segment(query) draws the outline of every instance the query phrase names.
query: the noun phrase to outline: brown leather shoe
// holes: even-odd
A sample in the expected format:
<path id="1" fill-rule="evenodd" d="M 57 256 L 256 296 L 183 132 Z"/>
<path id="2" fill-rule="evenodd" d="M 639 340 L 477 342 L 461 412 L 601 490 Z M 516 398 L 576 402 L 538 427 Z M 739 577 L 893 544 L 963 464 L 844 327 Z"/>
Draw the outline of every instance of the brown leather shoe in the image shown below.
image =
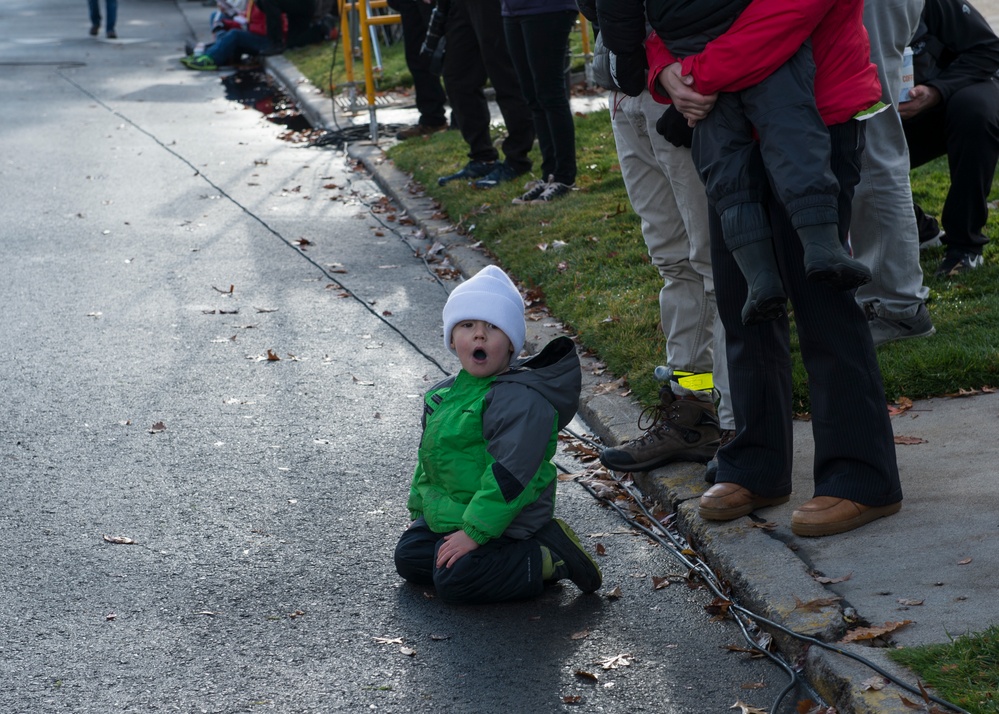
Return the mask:
<path id="1" fill-rule="evenodd" d="M 782 504 L 789 500 L 789 495 L 769 498 L 760 496 L 737 484 L 729 482 L 723 482 L 714 485 L 701 496 L 699 504 L 699 514 L 702 519 L 718 521 L 728 521 L 748 514 L 757 508 Z"/>
<path id="2" fill-rule="evenodd" d="M 792 532 L 797 535 L 809 537 L 830 535 L 850 531 L 877 519 L 897 513 L 901 507 L 901 502 L 879 507 L 868 506 L 846 499 L 828 496 L 820 496 L 811 499 L 800 506 L 793 512 L 791 522 Z"/>

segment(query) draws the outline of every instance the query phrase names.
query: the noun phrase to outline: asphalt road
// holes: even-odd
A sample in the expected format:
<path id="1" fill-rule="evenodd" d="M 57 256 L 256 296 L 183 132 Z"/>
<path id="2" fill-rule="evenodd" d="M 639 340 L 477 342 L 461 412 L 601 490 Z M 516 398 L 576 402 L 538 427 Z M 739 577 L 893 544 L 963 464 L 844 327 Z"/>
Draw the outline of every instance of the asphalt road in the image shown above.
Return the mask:
<path id="1" fill-rule="evenodd" d="M 85 3 L 66 0 L 7 0 L 0 9 L 0 94 L 3 98 L 0 222 L 0 364 L 0 490 L 0 623 L 0 712 L 663 712 L 725 712 L 738 700 L 766 708 L 787 681 L 774 665 L 725 650 L 743 642 L 732 623 L 710 621 L 708 593 L 678 584 L 656 591 L 651 577 L 684 573 L 665 550 L 634 534 L 573 481 L 561 482 L 559 511 L 591 545 L 604 544 L 605 588 L 583 597 L 572 586 L 552 588 L 536 602 L 477 608 L 450 608 L 396 576 L 390 556 L 407 517 L 404 505 L 419 435 L 420 393 L 457 364 L 441 345 L 440 313 L 448 289 L 414 252 L 421 240 L 383 203 L 373 183 L 336 152 L 290 144 L 259 114 L 226 99 L 217 74 L 188 72 L 176 62 L 191 31 L 174 1 L 132 0 L 119 7 L 118 42 L 89 38 Z M 624 654 L 629 665 L 604 670 L 599 662 Z"/>

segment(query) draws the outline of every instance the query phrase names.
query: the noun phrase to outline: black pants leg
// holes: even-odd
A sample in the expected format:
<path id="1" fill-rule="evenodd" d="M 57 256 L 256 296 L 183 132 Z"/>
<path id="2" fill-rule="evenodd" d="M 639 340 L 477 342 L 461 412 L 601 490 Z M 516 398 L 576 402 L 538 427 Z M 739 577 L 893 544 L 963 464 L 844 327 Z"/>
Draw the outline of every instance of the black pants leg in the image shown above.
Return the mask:
<path id="1" fill-rule="evenodd" d="M 487 77 L 495 92 L 495 97 L 506 126 L 507 136 L 501 144 L 506 161 L 518 173 L 529 171 L 532 163 L 528 156 L 535 139 L 533 120 L 511 61 L 502 29 L 502 19 L 499 0 L 476 0 L 451 3 L 446 34 L 447 46 L 443 71 L 447 95 L 458 117 L 459 128 L 470 147 L 469 158 L 481 161 L 494 160 L 498 155 L 493 147 L 489 129 L 490 115 L 482 89 Z"/>
<path id="2" fill-rule="evenodd" d="M 803 251 L 784 209 L 771 192 L 767 199 L 781 273 L 793 307 L 804 365 L 809 377 L 815 457 L 813 465 L 814 495 L 846 498 L 871 506 L 882 506 L 902 500 L 894 444 L 879 367 L 864 314 L 851 293 L 808 282 L 804 274 Z M 735 482 L 760 495 L 774 497 L 791 491 L 792 441 L 791 365 L 787 318 L 749 326 L 742 324 L 740 315 L 747 288 L 743 277 L 723 242 L 718 216 L 710 213 L 713 268 L 718 309 L 726 331 L 731 394 L 738 436 L 719 452 L 718 482 Z M 863 123 L 850 121 L 830 128 L 832 169 L 841 187 L 838 199 L 839 226 L 845 242 L 850 223 L 853 189 L 859 178 L 860 156 L 863 146 Z"/>
<path id="3" fill-rule="evenodd" d="M 946 103 L 938 105 L 902 123 L 910 153 L 910 166 L 915 167 L 947 154 L 951 181 L 940 222 L 946 234 L 942 241 L 949 247 L 979 253 L 988 240 L 983 231 L 988 215 L 987 201 L 999 157 L 999 83 L 992 80 L 977 83 L 955 92 Z"/>
<path id="4" fill-rule="evenodd" d="M 434 586 L 439 597 L 446 602 L 457 604 L 479 604 L 528 599 L 538 596 L 543 591 L 541 552 L 539 543 L 535 539 L 517 540 L 501 537 L 477 548 L 460 559 L 450 568 L 437 568 L 435 564 L 437 549 L 445 534 L 432 533 L 422 516 L 404 532 L 396 546 L 395 559 L 397 570 L 406 580 L 421 586 Z"/>
<path id="5" fill-rule="evenodd" d="M 417 109 L 420 115 L 419 124 L 436 127 L 446 124 L 446 96 L 440 78 L 429 70 L 429 61 L 421 56 L 420 52 L 426 33 L 433 6 L 420 0 L 389 0 L 388 5 L 400 15 L 406 63 L 413 78 Z"/>

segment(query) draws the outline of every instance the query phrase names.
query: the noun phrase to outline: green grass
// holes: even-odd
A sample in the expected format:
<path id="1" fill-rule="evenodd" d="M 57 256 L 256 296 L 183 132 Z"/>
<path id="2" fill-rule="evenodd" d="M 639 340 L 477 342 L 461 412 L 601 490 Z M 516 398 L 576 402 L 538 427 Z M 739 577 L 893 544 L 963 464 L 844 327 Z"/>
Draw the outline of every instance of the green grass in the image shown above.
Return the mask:
<path id="1" fill-rule="evenodd" d="M 389 157 L 425 187 L 454 221 L 472 233 L 499 263 L 529 287 L 540 287 L 553 314 L 579 336 L 581 343 L 595 352 L 615 375 L 625 376 L 642 404 L 656 402 L 658 386 L 651 371 L 664 361 L 664 340 L 659 330 L 658 295 L 660 280 L 647 255 L 637 215 L 630 208 L 618 165 L 608 111 L 576 117 L 579 192 L 550 206 L 512 206 L 509 201 L 522 191 L 522 180 L 487 192 L 470 190 L 464 182 L 438 187 L 435 178 L 464 165 L 466 148 L 456 131 L 431 136 L 426 141 L 405 142 L 389 149 Z M 931 338 L 889 343 L 878 350 L 889 400 L 928 397 L 999 384 L 999 257 L 990 246 L 985 250 L 985 266 L 954 281 L 932 277 L 943 252 L 941 248 L 925 251 L 922 259 L 925 281 L 931 292 L 929 306 L 938 334 Z M 942 159 L 913 172 L 913 192 L 926 210 L 938 216 L 949 183 Z M 794 411 L 809 411 L 806 374 L 796 354 L 794 380 Z M 987 231 L 992 238 L 998 234 L 994 216 L 990 218 Z"/>
<path id="2" fill-rule="evenodd" d="M 999 714 L 999 626 L 994 626 L 983 632 L 959 637 L 946 644 L 906 648 L 888 651 L 889 656 L 897 662 L 915 671 L 923 683 L 932 687 L 937 695 L 965 709 L 973 714 Z"/>

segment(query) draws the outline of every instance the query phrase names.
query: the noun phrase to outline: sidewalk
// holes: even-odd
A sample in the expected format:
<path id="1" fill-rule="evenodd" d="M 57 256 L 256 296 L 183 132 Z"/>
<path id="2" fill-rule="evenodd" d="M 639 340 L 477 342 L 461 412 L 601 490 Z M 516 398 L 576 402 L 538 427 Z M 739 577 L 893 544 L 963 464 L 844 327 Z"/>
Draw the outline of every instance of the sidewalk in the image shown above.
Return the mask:
<path id="1" fill-rule="evenodd" d="M 980 631 L 999 621 L 999 607 L 992 578 L 999 570 L 999 503 L 992 464 L 999 462 L 999 442 L 992 436 L 999 411 L 999 398 L 992 393 L 966 397 L 923 400 L 892 419 L 897 438 L 908 437 L 896 448 L 905 497 L 902 512 L 854 532 L 826 538 L 806 539 L 794 536 L 788 528 L 792 509 L 811 497 L 812 442 L 808 422 L 795 422 L 795 490 L 790 502 L 729 523 L 708 524 L 696 516 L 697 499 L 704 489 L 701 464 L 675 464 L 653 473 L 635 475 L 644 493 L 674 507 L 681 530 L 707 561 L 734 586 L 736 599 L 743 605 L 799 633 L 835 643 L 845 631 L 843 611 L 850 607 L 871 626 L 910 620 L 890 635 L 891 641 L 903 646 L 945 642 L 961 634 Z M 919 699 L 893 686 L 866 692 L 864 684 L 875 672 L 847 658 L 812 646 L 805 657 L 806 674 L 818 691 L 841 712 L 908 713 L 898 695 Z M 348 153 L 366 164 L 383 190 L 402 206 L 429 234 L 446 243 L 452 260 L 465 274 L 476 272 L 483 258 L 437 218 L 430 201 L 409 192 L 409 179 L 384 158 L 383 145 L 364 142 L 349 146 Z M 589 376 L 579 411 L 594 433 L 610 444 L 636 436 L 639 408 L 628 398 L 594 392 L 595 378 Z M 294 66 L 280 56 L 266 59 L 267 69 L 297 100 L 302 111 L 317 126 L 334 127 L 331 103 L 301 77 Z M 893 665 L 879 648 L 848 644 L 844 648 L 870 660 L 915 686 L 916 676 Z M 415 109 L 377 110 L 381 124 L 415 122 Z M 198 18 L 208 12 L 197 2 L 177 0 L 195 29 L 207 26 Z M 792 663 L 805 649 L 797 640 L 777 636 L 784 656 Z M 337 114 L 337 126 L 368 126 L 367 111 L 352 117 Z M 833 596 L 843 599 L 813 612 L 795 605 Z M 978 4 L 987 17 L 999 19 L 999 0 Z M 606 105 L 605 100 L 590 98 L 574 109 L 585 111 Z M 813 575 L 842 581 L 824 586 Z M 765 522 L 777 524 L 772 530 L 753 526 Z M 531 334 L 536 342 L 550 337 Z"/>

